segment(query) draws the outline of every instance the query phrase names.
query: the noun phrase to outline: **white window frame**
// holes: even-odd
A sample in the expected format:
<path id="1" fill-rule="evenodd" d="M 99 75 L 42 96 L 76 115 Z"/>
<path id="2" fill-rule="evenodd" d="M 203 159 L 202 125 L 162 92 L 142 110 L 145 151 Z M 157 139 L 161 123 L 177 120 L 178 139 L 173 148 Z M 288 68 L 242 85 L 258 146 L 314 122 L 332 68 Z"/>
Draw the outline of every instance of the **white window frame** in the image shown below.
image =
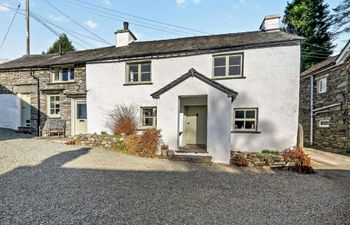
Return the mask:
<path id="1" fill-rule="evenodd" d="M 62 99 L 60 94 L 55 94 L 51 95 L 47 95 L 47 113 L 48 117 L 53 118 L 59 118 L 61 117 L 62 103 Z M 51 97 L 59 97 L 59 112 L 57 115 L 56 113 L 52 114 L 51 111 Z M 56 103 L 56 99 L 54 102 Z M 56 108 L 57 107 L 53 108 L 56 109 Z"/>
<path id="2" fill-rule="evenodd" d="M 257 132 L 258 130 L 258 108 L 235 108 L 233 111 L 233 122 L 232 127 L 233 125 L 233 131 L 238 132 Z M 243 121 L 245 125 L 246 120 L 247 121 L 253 121 L 255 125 L 254 129 L 249 129 L 243 128 L 240 129 L 235 127 L 235 122 L 238 121 Z M 254 111 L 255 113 L 255 118 L 246 118 L 246 112 L 248 111 Z M 236 118 L 236 111 L 244 111 L 244 118 Z"/>
<path id="3" fill-rule="evenodd" d="M 243 73 L 244 57 L 243 53 L 230 53 L 232 54 L 218 55 L 213 55 L 213 60 L 212 65 L 213 70 L 212 71 L 212 78 L 215 79 L 223 79 L 232 78 L 243 77 Z M 239 56 L 240 58 L 240 74 L 238 75 L 229 75 L 229 69 L 230 67 L 229 62 L 229 58 L 233 56 Z M 215 76 L 215 68 L 219 68 L 217 67 L 225 67 L 225 75 L 221 76 Z M 225 58 L 225 66 L 215 66 L 215 59 L 218 58 Z"/>
<path id="4" fill-rule="evenodd" d="M 140 110 L 141 126 L 143 129 L 154 128 L 157 126 L 157 107 L 153 106 L 143 106 L 139 108 L 141 109 Z M 144 124 L 144 120 L 147 118 L 153 118 L 153 122 L 152 126 L 145 126 Z M 149 116 L 145 117 L 143 111 L 146 109 L 152 109 L 153 111 L 154 116 L 153 114 L 153 116 Z"/>
<path id="5" fill-rule="evenodd" d="M 58 68 L 53 71 L 51 77 L 51 83 L 64 83 L 73 82 L 75 79 L 76 73 L 74 67 L 67 67 L 63 68 Z M 67 81 L 63 81 L 63 70 L 64 70 L 67 69 L 68 71 L 68 79 Z M 71 80 L 71 70 L 73 70 L 74 76 L 73 80 L 72 78 Z M 56 76 L 58 76 L 58 80 L 56 80 Z"/>
<path id="6" fill-rule="evenodd" d="M 141 62 L 130 62 L 126 63 L 126 84 L 152 84 L 152 68 L 151 61 L 143 61 Z M 141 81 L 142 73 L 141 69 L 143 64 L 149 64 L 150 68 L 150 73 L 149 71 L 150 76 L 150 80 L 148 81 Z M 138 67 L 138 72 L 137 77 L 138 75 L 138 81 L 134 81 L 130 79 L 130 66 L 132 66 L 133 65 L 137 65 Z"/>
<path id="7" fill-rule="evenodd" d="M 327 91 L 327 77 L 322 77 L 324 78 L 319 78 L 321 79 L 317 80 L 317 93 L 319 94 L 326 93 Z"/>
<path id="8" fill-rule="evenodd" d="M 318 127 L 321 128 L 329 128 L 330 126 L 330 119 L 329 118 L 325 118 L 323 119 L 319 119 L 318 122 Z M 323 126 L 322 122 L 326 122 L 329 124 L 324 125 Z"/>

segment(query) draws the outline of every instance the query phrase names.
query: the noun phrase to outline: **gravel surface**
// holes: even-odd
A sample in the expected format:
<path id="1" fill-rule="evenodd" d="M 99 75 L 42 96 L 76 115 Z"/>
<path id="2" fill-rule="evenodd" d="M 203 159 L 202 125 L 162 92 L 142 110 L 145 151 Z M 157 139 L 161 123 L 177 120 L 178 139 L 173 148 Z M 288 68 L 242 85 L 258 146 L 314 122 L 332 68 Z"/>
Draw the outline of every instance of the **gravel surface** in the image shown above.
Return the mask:
<path id="1" fill-rule="evenodd" d="M 339 188 L 336 180 L 318 175 L 300 175 L 282 171 L 273 172 L 269 171 L 240 169 L 217 165 L 204 165 L 134 157 L 98 148 L 90 149 L 77 146 L 70 146 L 41 139 L 16 134 L 6 130 L 0 130 L 0 224 L 122 224 L 294 224 L 349 224 L 350 207 L 349 190 Z"/>

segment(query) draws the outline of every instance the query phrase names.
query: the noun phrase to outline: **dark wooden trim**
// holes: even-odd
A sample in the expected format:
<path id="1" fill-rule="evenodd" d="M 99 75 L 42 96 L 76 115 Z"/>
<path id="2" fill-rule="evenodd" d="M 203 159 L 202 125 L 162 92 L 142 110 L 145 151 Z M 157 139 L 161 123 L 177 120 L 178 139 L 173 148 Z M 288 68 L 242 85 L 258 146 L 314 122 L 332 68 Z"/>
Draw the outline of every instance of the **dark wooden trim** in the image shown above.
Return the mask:
<path id="1" fill-rule="evenodd" d="M 153 83 L 151 82 L 146 82 L 144 83 L 126 83 L 122 85 L 125 86 L 129 86 L 144 85 L 153 85 Z"/>

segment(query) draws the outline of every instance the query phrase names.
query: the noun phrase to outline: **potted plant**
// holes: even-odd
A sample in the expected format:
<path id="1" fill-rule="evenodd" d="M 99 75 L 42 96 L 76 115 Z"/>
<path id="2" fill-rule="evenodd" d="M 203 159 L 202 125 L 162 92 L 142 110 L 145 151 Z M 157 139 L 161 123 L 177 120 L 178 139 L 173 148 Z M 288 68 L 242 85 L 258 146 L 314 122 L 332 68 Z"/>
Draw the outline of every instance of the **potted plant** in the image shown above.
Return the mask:
<path id="1" fill-rule="evenodd" d="M 175 153 L 175 151 L 173 150 L 168 150 L 168 154 L 169 158 L 170 158 L 174 157 Z"/>
<path id="2" fill-rule="evenodd" d="M 169 146 L 165 144 L 161 145 L 161 155 L 163 156 L 167 156 L 169 148 Z"/>

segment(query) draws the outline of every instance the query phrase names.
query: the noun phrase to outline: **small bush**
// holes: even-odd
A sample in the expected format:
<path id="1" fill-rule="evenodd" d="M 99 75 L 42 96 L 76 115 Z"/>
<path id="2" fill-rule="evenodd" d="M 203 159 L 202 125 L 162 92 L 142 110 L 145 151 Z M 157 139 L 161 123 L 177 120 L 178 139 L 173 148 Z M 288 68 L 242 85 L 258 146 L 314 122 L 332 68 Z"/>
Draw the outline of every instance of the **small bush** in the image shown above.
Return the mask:
<path id="1" fill-rule="evenodd" d="M 266 150 L 262 150 L 261 152 L 267 154 L 274 154 L 278 155 L 280 153 L 276 150 L 270 149 L 264 149 Z"/>
<path id="2" fill-rule="evenodd" d="M 115 135 L 119 135 L 123 134 L 127 135 L 131 135 L 136 133 L 138 122 L 137 111 L 135 106 L 131 105 L 130 106 L 126 105 L 118 105 L 108 114 L 108 118 L 106 124 L 109 129 L 111 129 Z"/>
<path id="3" fill-rule="evenodd" d="M 73 139 L 69 140 L 64 143 L 67 145 L 75 145 L 77 140 Z"/>
<path id="4" fill-rule="evenodd" d="M 240 167 L 248 167 L 249 163 L 249 161 L 245 158 L 243 156 L 237 155 L 235 156 L 234 156 L 232 160 L 234 165 Z"/>
<path id="5" fill-rule="evenodd" d="M 292 171 L 303 174 L 311 174 L 315 173 L 311 165 L 311 160 L 303 150 L 301 146 L 297 146 L 295 150 L 289 150 L 289 149 L 282 152 L 281 154 L 285 160 L 286 161 L 287 161 L 291 160 L 295 162 L 295 166 L 290 168 Z"/>
<path id="6" fill-rule="evenodd" d="M 160 133 L 158 130 L 154 129 L 149 129 L 145 131 L 140 135 L 133 135 L 127 136 L 125 141 L 124 143 L 128 153 L 144 157 L 155 157 L 157 152 L 157 148 L 159 144 L 159 137 Z"/>
<path id="7" fill-rule="evenodd" d="M 105 131 L 101 131 L 101 135 L 104 136 L 106 136 L 108 133 Z"/>

